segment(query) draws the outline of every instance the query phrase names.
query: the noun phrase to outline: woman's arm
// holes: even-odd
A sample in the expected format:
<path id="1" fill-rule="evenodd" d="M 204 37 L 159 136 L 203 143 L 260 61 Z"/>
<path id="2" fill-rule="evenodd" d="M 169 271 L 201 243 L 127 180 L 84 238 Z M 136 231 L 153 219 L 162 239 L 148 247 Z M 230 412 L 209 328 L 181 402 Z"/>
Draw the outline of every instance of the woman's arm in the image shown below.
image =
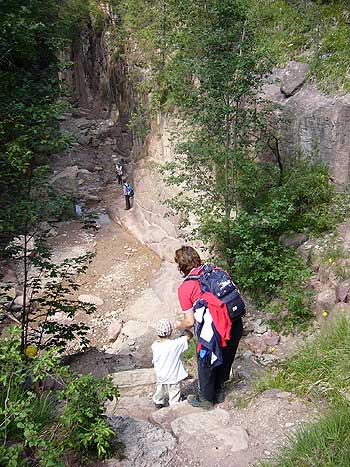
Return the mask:
<path id="1" fill-rule="evenodd" d="M 181 321 L 176 321 L 175 324 L 175 329 L 187 329 L 191 328 L 194 324 L 194 314 L 193 309 L 191 309 L 184 312 L 184 319 Z"/>

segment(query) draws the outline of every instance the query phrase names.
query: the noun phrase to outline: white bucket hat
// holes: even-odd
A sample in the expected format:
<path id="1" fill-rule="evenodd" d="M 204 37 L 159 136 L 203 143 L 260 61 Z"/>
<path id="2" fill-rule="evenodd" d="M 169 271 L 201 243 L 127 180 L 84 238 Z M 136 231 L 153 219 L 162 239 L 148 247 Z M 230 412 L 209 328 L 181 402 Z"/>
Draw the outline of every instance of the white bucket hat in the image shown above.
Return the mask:
<path id="1" fill-rule="evenodd" d="M 168 337 L 171 335 L 172 331 L 172 326 L 171 322 L 167 319 L 163 319 L 159 320 L 156 326 L 156 331 L 158 336 L 161 337 Z"/>

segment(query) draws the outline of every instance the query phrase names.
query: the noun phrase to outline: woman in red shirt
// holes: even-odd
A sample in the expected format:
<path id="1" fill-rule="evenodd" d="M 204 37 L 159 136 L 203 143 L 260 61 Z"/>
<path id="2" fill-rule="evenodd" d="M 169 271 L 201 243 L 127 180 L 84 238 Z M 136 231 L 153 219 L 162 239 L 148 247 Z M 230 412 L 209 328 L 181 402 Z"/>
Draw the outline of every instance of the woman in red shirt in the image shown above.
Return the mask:
<path id="1" fill-rule="evenodd" d="M 220 403 L 224 401 L 224 384 L 229 378 L 231 368 L 243 330 L 243 325 L 242 318 L 238 318 L 232 323 L 230 335 L 230 339 L 226 342 L 227 346 L 222 348 L 223 362 L 222 364 L 213 368 L 210 364 L 205 366 L 199 362 L 199 357 L 197 354 L 197 361 L 199 388 L 199 396 L 189 395 L 187 399 L 190 404 L 194 406 L 209 409 L 216 403 Z M 178 296 L 180 304 L 184 314 L 184 319 L 175 323 L 176 329 L 190 329 L 195 323 L 193 305 L 202 295 L 199 282 L 198 280 L 190 280 L 182 282 L 178 289 Z M 175 261 L 178 265 L 179 270 L 185 277 L 189 275 L 197 275 L 202 262 L 200 257 L 196 250 L 189 246 L 183 246 L 175 252 Z M 242 303 L 244 307 L 244 302 L 240 299 Z"/>

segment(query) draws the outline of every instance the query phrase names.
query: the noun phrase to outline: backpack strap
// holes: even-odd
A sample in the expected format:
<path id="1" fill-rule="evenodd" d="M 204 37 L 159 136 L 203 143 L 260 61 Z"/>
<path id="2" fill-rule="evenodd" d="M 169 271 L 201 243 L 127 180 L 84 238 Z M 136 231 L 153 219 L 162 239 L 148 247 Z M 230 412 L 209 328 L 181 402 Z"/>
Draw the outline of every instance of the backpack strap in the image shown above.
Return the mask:
<path id="1" fill-rule="evenodd" d="M 194 275 L 189 275 L 184 278 L 183 282 L 185 282 L 189 280 L 199 280 L 201 276 L 201 272 L 205 267 L 207 265 L 203 264 L 202 264 L 198 270 L 198 274 Z"/>

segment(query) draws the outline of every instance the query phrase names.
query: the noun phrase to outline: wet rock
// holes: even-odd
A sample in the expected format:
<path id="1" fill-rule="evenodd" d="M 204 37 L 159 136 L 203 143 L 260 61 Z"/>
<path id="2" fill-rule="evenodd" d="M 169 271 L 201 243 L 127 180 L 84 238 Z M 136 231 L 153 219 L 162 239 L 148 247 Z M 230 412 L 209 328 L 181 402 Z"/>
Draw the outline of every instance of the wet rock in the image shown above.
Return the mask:
<path id="1" fill-rule="evenodd" d="M 112 321 L 108 329 L 108 338 L 109 342 L 114 342 L 118 337 L 122 329 L 123 325 L 122 321 L 120 320 L 115 320 L 113 321 Z"/>
<path id="2" fill-rule="evenodd" d="M 350 297 L 350 280 L 347 280 L 337 284 L 336 289 L 336 300 L 342 302 L 348 302 Z"/>
<path id="3" fill-rule="evenodd" d="M 108 461 L 104 464 L 110 467 L 114 466 L 133 467 L 160 467 L 168 465 L 170 460 L 174 454 L 176 446 L 176 440 L 172 435 L 161 428 L 157 427 L 146 421 L 136 420 L 126 416 L 118 416 L 116 417 L 110 417 L 110 423 L 112 427 L 118 434 L 118 439 L 125 444 L 124 459 L 118 463 L 114 464 Z"/>
<path id="4" fill-rule="evenodd" d="M 283 75 L 280 89 L 281 93 L 288 97 L 293 96 L 296 92 L 300 90 L 306 80 L 307 74 L 309 70 L 309 64 L 293 61 L 288 64 L 288 65 L 284 71 Z"/>
<path id="5" fill-rule="evenodd" d="M 103 301 L 102 299 L 94 295 L 82 294 L 83 295 L 79 295 L 78 300 L 79 301 L 83 303 L 87 303 L 92 304 L 98 306 L 102 306 L 104 302 Z"/>

